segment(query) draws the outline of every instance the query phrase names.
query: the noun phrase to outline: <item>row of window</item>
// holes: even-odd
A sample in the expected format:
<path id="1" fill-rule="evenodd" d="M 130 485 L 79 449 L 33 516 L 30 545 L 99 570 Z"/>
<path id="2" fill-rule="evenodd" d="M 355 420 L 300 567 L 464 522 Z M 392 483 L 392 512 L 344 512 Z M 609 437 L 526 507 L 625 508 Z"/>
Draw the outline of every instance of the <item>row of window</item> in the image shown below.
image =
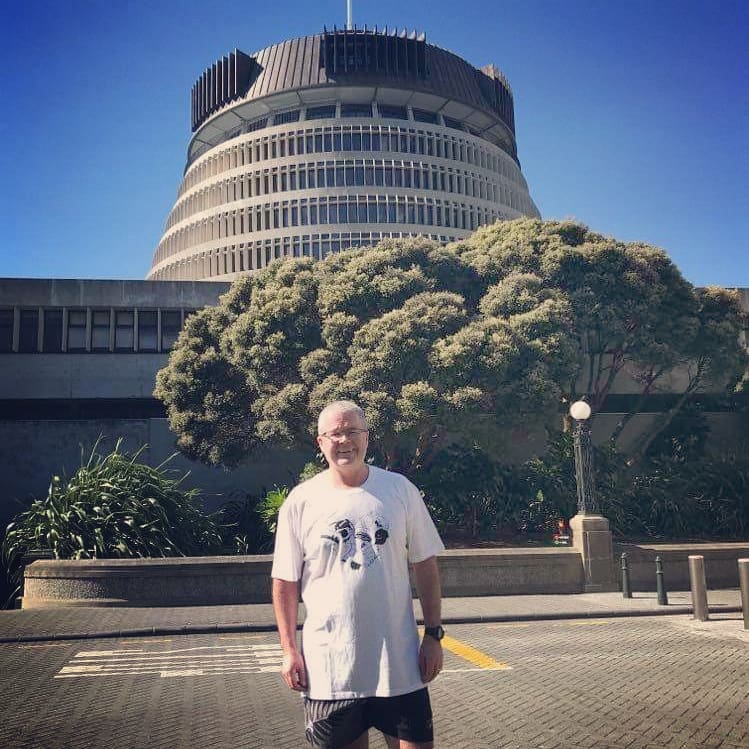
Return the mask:
<path id="1" fill-rule="evenodd" d="M 295 164 L 250 172 L 211 185 L 199 192 L 192 193 L 176 204 L 167 221 L 167 230 L 196 213 L 240 200 L 289 191 L 338 187 L 373 186 L 422 189 L 458 194 L 504 204 L 525 213 L 533 212 L 530 199 L 522 193 L 510 189 L 504 184 L 487 179 L 483 174 L 428 163 L 381 160 L 360 160 L 324 161 Z"/>
<path id="2" fill-rule="evenodd" d="M 248 138 L 217 152 L 189 169 L 180 188 L 180 196 L 205 180 L 231 169 L 288 156 L 340 152 L 393 152 L 448 159 L 468 164 L 500 174 L 520 185 L 524 182 L 516 163 L 499 149 L 448 133 L 402 127 L 373 125 L 351 126 L 336 125 Z"/>
<path id="3" fill-rule="evenodd" d="M 253 205 L 211 216 L 177 230 L 162 240 L 154 257 L 154 266 L 173 255 L 201 244 L 230 237 L 291 227 L 325 224 L 369 223 L 374 224 L 401 224 L 446 227 L 469 231 L 498 220 L 513 218 L 497 207 L 480 206 L 419 196 L 385 195 L 328 196 Z"/>
<path id="4" fill-rule="evenodd" d="M 181 309 L 111 309 L 57 307 L 47 308 L 8 308 L 0 308 L 0 352 L 36 353 L 83 352 L 157 352 L 168 351 L 174 343 L 186 317 L 194 311 Z"/>
<path id="5" fill-rule="evenodd" d="M 205 250 L 188 257 L 182 258 L 159 269 L 149 277 L 153 280 L 187 280 L 195 278 L 207 278 L 260 269 L 266 266 L 275 259 L 291 257 L 308 257 L 319 260 L 330 254 L 354 247 L 375 245 L 382 239 L 411 237 L 414 233 L 398 232 L 335 232 L 318 234 L 305 234 L 277 237 L 247 242 Z M 418 235 L 443 243 L 455 240 L 454 236 L 442 234 L 422 234 Z"/>
<path id="6" fill-rule="evenodd" d="M 197 143 L 191 148 L 189 160 L 190 163 L 215 146 L 243 135 L 275 126 L 302 121 L 310 121 L 328 119 L 367 118 L 399 120 L 416 122 L 445 127 L 468 133 L 478 138 L 484 138 L 481 132 L 458 120 L 431 111 L 402 106 L 380 104 L 375 102 L 362 104 L 343 103 L 313 106 L 302 109 L 289 110 L 243 123 L 239 126 L 227 131 L 218 143 L 208 144 Z"/>

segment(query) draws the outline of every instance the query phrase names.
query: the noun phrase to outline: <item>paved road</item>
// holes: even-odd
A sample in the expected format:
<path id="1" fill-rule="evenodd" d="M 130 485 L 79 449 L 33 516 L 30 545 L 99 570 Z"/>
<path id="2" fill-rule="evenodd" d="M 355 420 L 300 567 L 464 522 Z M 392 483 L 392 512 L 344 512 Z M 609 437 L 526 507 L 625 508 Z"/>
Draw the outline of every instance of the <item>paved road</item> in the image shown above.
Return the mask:
<path id="1" fill-rule="evenodd" d="M 749 748 L 749 639 L 736 615 L 699 625 L 687 617 L 669 617 L 452 625 L 444 671 L 432 689 L 439 749 L 562 749 L 593 746 L 602 749 Z M 274 635 L 267 632 L 34 643 L 7 643 L 0 645 L 3 702 L 0 706 L 0 745 L 8 749 L 70 747 L 138 747 L 209 749 L 289 749 L 303 746 L 300 698 L 283 687 L 277 674 L 280 653 Z M 385 743 L 373 736 L 372 749 L 383 749 Z"/>

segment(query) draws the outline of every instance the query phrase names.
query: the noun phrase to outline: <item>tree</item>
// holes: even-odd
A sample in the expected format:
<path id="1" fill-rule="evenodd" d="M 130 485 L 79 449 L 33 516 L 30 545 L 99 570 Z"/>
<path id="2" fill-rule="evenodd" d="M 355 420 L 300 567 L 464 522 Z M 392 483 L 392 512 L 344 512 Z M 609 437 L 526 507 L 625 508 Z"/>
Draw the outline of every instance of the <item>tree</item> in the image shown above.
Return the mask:
<path id="1" fill-rule="evenodd" d="M 411 473 L 428 464 L 449 440 L 494 450 L 517 424 L 539 424 L 553 420 L 561 392 L 559 384 L 573 378 L 576 365 L 570 305 L 561 291 L 546 289 L 532 273 L 495 281 L 483 278 L 452 249 L 422 240 L 385 241 L 375 248 L 351 250 L 315 263 L 308 259 L 279 261 L 260 274 L 239 279 L 217 306 L 191 316 L 157 382 L 156 396 L 163 400 L 181 451 L 210 464 L 236 465 L 262 445 L 312 443 L 315 416 L 328 400 L 350 396 L 361 402 L 370 423 L 373 449 L 385 466 Z"/>
<path id="2" fill-rule="evenodd" d="M 731 389 L 746 368 L 747 356 L 738 341 L 742 318 L 736 295 L 723 289 L 697 290 L 685 280 L 663 251 L 640 243 L 625 244 L 575 223 L 521 219 L 481 228 L 466 240 L 443 247 L 425 240 L 384 241 L 376 247 L 346 251 L 319 261 L 292 259 L 275 262 L 262 273 L 237 280 L 218 306 L 191 316 L 158 380 L 155 395 L 164 401 L 180 450 L 207 463 L 235 466 L 263 444 L 312 444 L 314 417 L 331 398 L 353 397 L 363 405 L 371 426 L 373 450 L 385 465 L 411 474 L 427 466 L 451 443 L 496 455 L 514 428 L 558 424 L 560 404 L 585 395 L 595 411 L 602 407 L 618 379 L 629 374 L 643 398 L 665 387 L 683 396 L 644 442 L 665 428 L 690 394 L 706 387 Z M 620 435 L 629 414 L 613 437 Z"/>
<path id="3" fill-rule="evenodd" d="M 573 333 L 581 373 L 563 386 L 565 403 L 585 396 L 594 412 L 601 410 L 614 385 L 626 375 L 639 389 L 639 399 L 613 432 L 612 441 L 616 442 L 630 419 L 640 411 L 650 395 L 663 391 L 680 395 L 673 407 L 658 420 L 639 445 L 638 456 L 645 452 L 651 440 L 664 430 L 692 394 L 710 387 L 715 391 L 731 392 L 747 368 L 747 355 L 739 340 L 744 318 L 737 293 L 718 288 L 694 289 L 662 250 L 642 243 L 623 243 L 571 222 L 546 222 L 529 219 L 495 224 L 480 230 L 457 246 L 458 255 L 475 268 L 479 276 L 493 283 L 516 274 L 534 274 L 544 288 L 563 294 L 570 304 L 574 320 Z"/>

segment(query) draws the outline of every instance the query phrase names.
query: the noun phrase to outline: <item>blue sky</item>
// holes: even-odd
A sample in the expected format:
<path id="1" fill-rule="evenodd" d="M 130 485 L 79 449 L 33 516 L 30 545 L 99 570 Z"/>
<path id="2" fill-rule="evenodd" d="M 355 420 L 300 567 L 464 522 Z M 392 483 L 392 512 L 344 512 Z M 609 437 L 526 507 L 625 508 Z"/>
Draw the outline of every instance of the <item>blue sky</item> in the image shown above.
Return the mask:
<path id="1" fill-rule="evenodd" d="M 428 3 L 354 0 L 354 22 L 425 30 L 429 42 L 454 51 L 478 67 L 493 61 L 507 75 L 514 90 L 519 157 L 533 197 L 545 218 L 572 217 L 621 240 L 643 240 L 664 248 L 692 283 L 749 287 L 749 86 L 746 81 L 749 12 L 740 0 L 673 1 L 527 0 L 502 3 L 432 0 Z M 189 136 L 189 91 L 204 68 L 236 46 L 249 53 L 285 38 L 314 33 L 345 20 L 345 1 L 267 3 L 174 1 L 24 0 L 0 11 L 0 89 L 4 108 L 0 121 L 0 276 L 111 278 L 144 278 L 181 178 Z"/>

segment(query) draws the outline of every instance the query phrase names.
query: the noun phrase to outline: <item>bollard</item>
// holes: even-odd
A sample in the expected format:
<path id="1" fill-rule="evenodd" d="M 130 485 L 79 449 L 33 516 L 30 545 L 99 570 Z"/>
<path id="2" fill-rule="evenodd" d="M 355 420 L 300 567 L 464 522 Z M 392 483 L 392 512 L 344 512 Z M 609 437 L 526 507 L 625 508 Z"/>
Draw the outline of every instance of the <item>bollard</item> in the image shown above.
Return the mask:
<path id="1" fill-rule="evenodd" d="M 656 556 L 655 562 L 656 566 L 656 577 L 657 595 L 658 605 L 668 605 L 667 593 L 665 587 L 663 565 L 660 556 Z"/>
<path id="2" fill-rule="evenodd" d="M 630 583 L 629 571 L 627 561 L 627 552 L 621 554 L 621 569 L 622 593 L 624 598 L 632 598 Z"/>
<path id="3" fill-rule="evenodd" d="M 739 575 L 744 625 L 744 630 L 749 630 L 749 558 L 738 559 Z"/>
<path id="4" fill-rule="evenodd" d="M 709 617 L 705 577 L 704 562 L 704 557 L 700 555 L 691 555 L 688 557 L 690 580 L 690 584 L 693 607 L 693 618 L 702 621 L 707 621 Z"/>

